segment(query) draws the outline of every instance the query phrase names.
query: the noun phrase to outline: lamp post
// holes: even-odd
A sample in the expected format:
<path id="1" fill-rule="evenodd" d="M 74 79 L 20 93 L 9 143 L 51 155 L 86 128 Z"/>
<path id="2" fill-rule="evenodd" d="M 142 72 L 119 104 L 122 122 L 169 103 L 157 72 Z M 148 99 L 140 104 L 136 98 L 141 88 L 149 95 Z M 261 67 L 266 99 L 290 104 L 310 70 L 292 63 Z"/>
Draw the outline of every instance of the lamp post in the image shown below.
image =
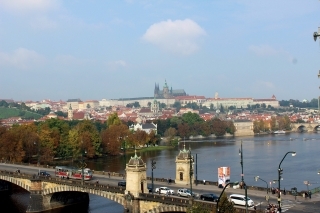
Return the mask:
<path id="1" fill-rule="evenodd" d="M 196 186 L 198 184 L 197 173 L 197 154 L 196 152 L 195 165 L 196 179 Z"/>
<path id="2" fill-rule="evenodd" d="M 190 169 L 189 173 L 190 177 L 190 186 L 191 198 L 192 196 L 192 180 L 193 172 L 193 168 L 192 164 L 194 160 L 193 159 L 192 155 L 191 154 L 191 149 L 189 150 L 190 154 L 189 159 L 190 166 L 189 170 Z"/>
<path id="3" fill-rule="evenodd" d="M 41 165 L 40 164 L 40 149 L 39 142 L 34 142 L 34 145 L 38 146 L 37 147 L 37 166 Z"/>
<path id="4" fill-rule="evenodd" d="M 245 205 L 246 209 L 246 213 L 248 213 L 248 209 L 247 198 L 247 188 L 245 183 L 244 182 L 243 164 L 243 154 L 242 143 L 242 139 L 241 142 L 241 149 L 239 150 L 239 154 L 241 158 L 240 164 L 241 164 L 242 171 L 241 176 L 242 183 L 245 189 L 245 194 L 246 200 Z"/>
<path id="5" fill-rule="evenodd" d="M 86 166 L 85 162 L 84 161 L 84 154 L 87 152 L 84 150 L 82 150 L 82 157 L 81 162 L 82 160 L 81 165 L 81 173 L 82 171 L 81 176 L 82 180 L 81 184 L 84 185 L 84 169 Z"/>
<path id="6" fill-rule="evenodd" d="M 255 181 L 256 181 L 260 180 L 266 183 L 267 187 L 267 195 L 266 199 L 268 202 L 269 204 L 269 198 L 268 191 L 269 191 L 268 187 L 268 183 L 264 180 L 262 179 L 258 176 L 255 177 Z"/>
<path id="7" fill-rule="evenodd" d="M 153 174 L 153 170 L 156 169 L 156 165 L 155 167 L 156 161 L 154 160 L 153 159 L 151 163 L 152 167 L 152 195 L 154 192 L 154 181 Z"/>
<path id="8" fill-rule="evenodd" d="M 283 169 L 281 168 L 281 164 L 287 155 L 290 153 L 293 155 L 291 156 L 295 156 L 296 154 L 296 152 L 292 151 L 290 151 L 286 153 L 282 159 L 279 165 L 278 170 L 278 190 L 279 188 L 278 196 L 278 200 L 279 210 L 280 210 L 279 212 L 281 213 L 282 209 L 281 211 L 281 199 L 280 186 L 281 176 L 283 172 Z"/>
<path id="9" fill-rule="evenodd" d="M 219 205 L 218 207 L 219 203 L 221 197 L 228 185 L 232 184 L 234 183 L 228 182 L 224 187 L 221 193 L 220 194 L 220 195 L 217 201 L 216 208 L 216 212 L 220 212 Z"/>

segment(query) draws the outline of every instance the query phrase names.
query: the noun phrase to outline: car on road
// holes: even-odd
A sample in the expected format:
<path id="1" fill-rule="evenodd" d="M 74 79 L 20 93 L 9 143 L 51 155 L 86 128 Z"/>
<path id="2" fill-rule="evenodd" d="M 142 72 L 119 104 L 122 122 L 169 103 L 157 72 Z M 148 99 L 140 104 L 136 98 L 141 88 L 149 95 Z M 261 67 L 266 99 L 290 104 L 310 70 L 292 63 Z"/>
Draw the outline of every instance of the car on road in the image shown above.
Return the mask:
<path id="1" fill-rule="evenodd" d="M 39 176 L 47 177 L 51 177 L 51 176 L 48 172 L 44 171 L 40 171 L 39 174 Z"/>
<path id="2" fill-rule="evenodd" d="M 179 189 L 177 190 L 177 194 L 178 196 L 187 197 L 192 197 L 190 196 L 194 197 L 196 195 L 194 193 L 190 193 L 192 192 L 188 189 L 182 188 L 184 189 Z"/>
<path id="3" fill-rule="evenodd" d="M 231 194 L 229 197 L 229 201 L 236 205 L 240 205 L 245 206 L 246 204 L 246 197 L 244 195 L 236 194 Z M 249 207 L 254 206 L 254 202 L 248 197 L 247 198 L 247 204 Z"/>
<path id="4" fill-rule="evenodd" d="M 200 195 L 200 199 L 204 201 L 210 201 L 217 202 L 219 198 L 220 197 L 215 194 L 211 193 L 207 194 L 202 194 Z"/>
<path id="5" fill-rule="evenodd" d="M 174 190 L 171 189 L 167 187 L 158 187 L 160 188 L 156 188 L 155 191 L 157 193 L 162 194 L 173 195 L 174 194 Z"/>
<path id="6" fill-rule="evenodd" d="M 126 187 L 126 181 L 120 181 L 119 183 L 118 181 L 118 186 L 122 187 Z"/>
<path id="7" fill-rule="evenodd" d="M 151 192 L 152 194 L 153 190 L 152 186 L 147 186 L 147 188 L 150 194 Z"/>

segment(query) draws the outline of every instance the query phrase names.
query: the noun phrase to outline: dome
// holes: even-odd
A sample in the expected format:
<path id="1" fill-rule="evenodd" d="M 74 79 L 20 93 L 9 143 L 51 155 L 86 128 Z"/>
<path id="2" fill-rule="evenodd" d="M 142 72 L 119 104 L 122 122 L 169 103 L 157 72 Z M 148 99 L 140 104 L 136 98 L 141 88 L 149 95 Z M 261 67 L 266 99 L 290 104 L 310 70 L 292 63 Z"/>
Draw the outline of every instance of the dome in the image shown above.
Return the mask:
<path id="1" fill-rule="evenodd" d="M 143 160 L 142 161 L 141 157 L 138 157 L 136 153 L 136 150 L 135 152 L 135 156 L 130 158 L 130 159 L 128 163 L 129 168 L 130 167 L 135 166 L 133 167 L 140 166 L 145 166 L 145 164 Z"/>

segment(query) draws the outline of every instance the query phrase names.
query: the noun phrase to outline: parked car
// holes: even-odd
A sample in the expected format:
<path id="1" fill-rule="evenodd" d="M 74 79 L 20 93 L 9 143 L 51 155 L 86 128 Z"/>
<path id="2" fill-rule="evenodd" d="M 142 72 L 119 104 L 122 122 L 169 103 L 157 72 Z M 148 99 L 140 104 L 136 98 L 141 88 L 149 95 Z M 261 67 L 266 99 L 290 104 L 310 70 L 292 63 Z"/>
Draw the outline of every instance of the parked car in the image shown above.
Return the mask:
<path id="1" fill-rule="evenodd" d="M 147 188 L 150 194 L 151 192 L 152 194 L 153 188 L 152 190 L 152 186 L 147 186 Z"/>
<path id="2" fill-rule="evenodd" d="M 174 190 L 171 189 L 167 187 L 158 187 L 160 188 L 156 188 L 155 191 L 157 193 L 164 194 L 173 195 L 174 194 Z"/>
<path id="3" fill-rule="evenodd" d="M 192 197 L 190 196 L 194 197 L 196 195 L 194 193 L 190 193 L 192 192 L 188 189 L 184 189 L 186 188 L 182 189 L 178 189 L 177 191 L 177 195 L 179 196 L 186 197 Z"/>
<path id="4" fill-rule="evenodd" d="M 209 194 L 204 194 L 200 195 L 200 199 L 206 201 L 210 201 L 217 202 L 219 198 L 220 197 L 215 194 L 211 193 Z"/>
<path id="5" fill-rule="evenodd" d="M 44 171 L 40 171 L 39 174 L 39 176 L 47 177 L 51 177 L 51 176 L 48 172 Z"/>
<path id="6" fill-rule="evenodd" d="M 126 181 L 120 181 L 119 183 L 118 181 L 118 186 L 125 187 L 126 187 Z"/>
<path id="7" fill-rule="evenodd" d="M 245 199 L 246 197 L 244 195 L 236 194 L 231 194 L 229 198 L 230 202 L 231 202 L 236 205 L 240 205 L 245 206 L 246 204 L 246 199 Z M 247 205 L 251 207 L 252 206 L 254 206 L 254 202 L 248 197 L 247 196 Z"/>

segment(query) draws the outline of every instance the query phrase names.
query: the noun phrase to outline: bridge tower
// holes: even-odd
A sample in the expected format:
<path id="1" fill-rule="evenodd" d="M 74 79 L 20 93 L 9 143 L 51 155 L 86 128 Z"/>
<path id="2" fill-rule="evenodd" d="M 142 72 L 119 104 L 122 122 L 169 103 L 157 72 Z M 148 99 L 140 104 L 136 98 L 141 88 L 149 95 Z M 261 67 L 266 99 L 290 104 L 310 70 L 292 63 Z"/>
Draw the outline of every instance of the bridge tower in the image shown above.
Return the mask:
<path id="1" fill-rule="evenodd" d="M 143 160 L 139 157 L 137 155 L 135 149 L 135 156 L 131 157 L 129 161 L 126 165 L 126 189 L 125 193 L 128 194 L 132 195 L 135 197 L 139 197 L 139 193 L 148 193 L 147 184 L 147 180 L 146 169 L 147 171 L 146 165 Z"/>
<path id="2" fill-rule="evenodd" d="M 190 170 L 192 170 L 192 161 L 190 164 L 190 160 L 192 160 L 191 155 L 191 151 L 185 149 L 185 145 L 184 144 L 184 149 L 180 151 L 177 157 L 176 158 L 176 172 L 175 183 L 180 184 L 186 184 L 186 185 L 190 184 Z M 194 180 L 194 175 L 192 173 L 191 177 L 193 183 Z"/>

